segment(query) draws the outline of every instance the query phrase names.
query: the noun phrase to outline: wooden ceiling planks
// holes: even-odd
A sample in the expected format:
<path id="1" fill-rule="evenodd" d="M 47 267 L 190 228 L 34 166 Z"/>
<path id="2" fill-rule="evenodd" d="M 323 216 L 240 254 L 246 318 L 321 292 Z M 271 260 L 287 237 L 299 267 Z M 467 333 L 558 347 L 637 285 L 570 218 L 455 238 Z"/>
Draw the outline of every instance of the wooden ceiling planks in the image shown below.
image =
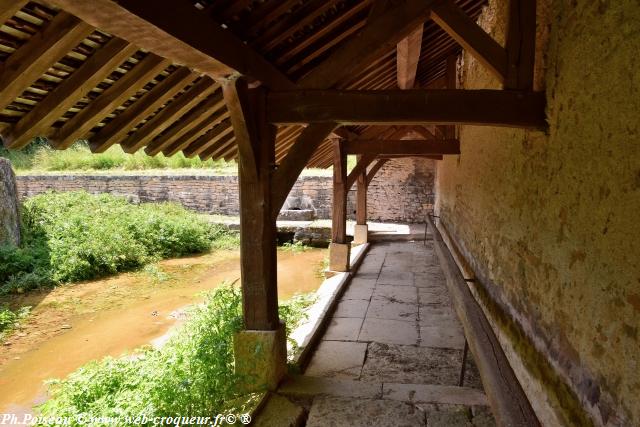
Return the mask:
<path id="1" fill-rule="evenodd" d="M 5 144 L 12 147 L 24 146 L 35 135 L 51 136 L 62 148 L 80 137 L 89 137 L 93 151 L 101 151 L 118 142 L 126 152 L 133 152 L 150 145 L 149 152 L 174 154 L 181 150 L 191 156 L 233 157 L 236 152 L 233 134 L 223 106 L 210 100 L 217 86 L 211 78 L 202 76 L 201 72 L 219 75 L 229 68 L 224 61 L 235 54 L 231 49 L 223 53 L 221 62 L 202 65 L 193 53 L 175 55 L 174 47 L 158 46 L 163 39 L 142 38 L 149 45 L 125 45 L 131 52 L 122 52 L 113 46 L 126 43 L 123 39 L 96 31 L 62 54 L 14 98 L 2 112 L 0 118 L 8 127 L 3 133 Z M 301 77 L 300 83 L 314 85 L 313 80 L 331 66 L 326 63 L 330 57 L 338 65 L 336 53 L 352 44 L 355 34 L 370 20 L 389 20 L 394 11 L 380 15 L 371 10 L 372 0 L 220 1 L 200 0 L 192 11 L 181 10 L 170 19 L 179 20 L 189 17 L 201 23 L 222 24 L 227 30 L 212 29 L 216 36 L 235 37 L 232 46 L 251 46 L 259 56 L 268 59 L 261 63 L 273 68 L 264 75 L 264 81 L 275 81 L 280 88 Z M 123 0 L 116 4 L 109 0 L 102 0 L 90 5 L 78 0 L 56 0 L 52 3 L 63 7 L 63 12 L 35 2 L 6 1 L 13 9 L 4 8 L 0 20 L 11 23 L 0 31 L 0 58 L 6 63 L 28 43 L 42 34 L 58 16 L 74 13 L 84 19 L 90 14 L 94 15 L 85 25 L 90 34 L 94 26 L 120 36 L 133 33 L 123 22 L 105 22 L 115 18 L 107 13 L 113 7 L 119 14 L 123 9 L 141 11 L 150 0 Z M 344 89 L 393 89 L 396 82 L 396 40 L 381 39 L 374 52 L 359 53 L 353 62 L 358 65 L 352 70 L 339 69 L 340 78 L 321 88 L 334 87 Z M 460 47 L 439 27 L 420 14 L 410 17 L 417 22 L 425 22 L 422 40 L 422 53 L 416 75 L 416 86 L 422 87 L 444 76 L 446 56 L 459 53 Z M 192 58 L 197 70 L 178 78 L 187 68 L 167 63 L 160 75 L 140 79 L 135 83 L 115 85 L 138 66 L 137 62 L 150 46 L 157 56 L 167 52 L 173 61 Z M 280 164 L 296 144 L 303 127 L 288 126 L 277 135 L 276 160 Z M 459 0 L 456 4 L 474 20 L 485 0 Z M 327 165 L 330 152 L 325 143 L 319 143 L 310 163 Z M 92 82 L 80 91 L 71 78 L 75 73 L 77 82 L 92 67 L 98 70 Z M 157 10 L 143 10 L 162 27 L 168 19 L 159 17 Z M 415 0 L 405 1 L 421 12 L 426 2 Z M 109 51 L 119 56 L 108 63 L 104 59 Z M 264 60 L 249 55 L 250 66 Z M 106 101 L 107 95 L 123 102 Z M 23 92 L 29 94 L 27 98 L 20 98 Z M 193 31 L 190 24 L 184 31 Z M 196 38 L 205 39 L 199 32 Z M 54 108 L 56 98 L 61 99 Z"/>

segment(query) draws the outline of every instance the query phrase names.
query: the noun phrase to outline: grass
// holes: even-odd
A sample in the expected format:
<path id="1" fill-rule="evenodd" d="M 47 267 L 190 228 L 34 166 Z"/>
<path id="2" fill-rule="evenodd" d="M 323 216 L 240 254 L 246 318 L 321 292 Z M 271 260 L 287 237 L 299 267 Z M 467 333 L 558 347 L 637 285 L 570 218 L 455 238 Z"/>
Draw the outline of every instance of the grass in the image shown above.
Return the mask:
<path id="1" fill-rule="evenodd" d="M 171 157 L 166 157 L 161 154 L 154 156 L 147 156 L 142 149 L 134 154 L 127 154 L 117 144 L 111 147 L 103 153 L 95 154 L 91 152 L 86 141 L 80 141 L 66 150 L 55 150 L 43 139 L 36 139 L 31 144 L 21 151 L 8 150 L 0 145 L 0 157 L 9 158 L 17 174 L 40 173 L 62 173 L 66 172 L 83 173 L 128 173 L 132 172 L 141 173 L 149 172 L 158 173 L 168 173 L 189 170 L 189 173 L 204 173 L 216 175 L 237 175 L 237 165 L 235 161 L 214 160 L 201 161 L 198 157 L 186 158 L 181 152 Z M 310 168 L 303 171 L 301 175 L 312 176 L 331 176 L 331 168 L 327 169 Z M 347 156 L 347 169 L 351 170 L 356 164 L 356 156 Z"/>
<path id="2" fill-rule="evenodd" d="M 154 157 L 146 155 L 142 149 L 134 154 L 127 154 L 118 146 L 113 146 L 103 153 L 97 154 L 91 153 L 87 143 L 83 141 L 79 141 L 67 150 L 54 150 L 46 142 L 36 141 L 22 151 L 9 151 L 4 148 L 0 149 L 0 157 L 8 158 L 17 172 L 27 172 L 42 171 L 46 172 L 71 171 L 133 171 L 167 169 L 205 169 L 214 171 L 219 174 L 237 174 L 237 166 L 235 162 L 227 162 L 223 160 L 212 160 L 202 161 L 198 157 L 186 158 L 181 152 L 169 158 L 161 154 Z"/>
<path id="3" fill-rule="evenodd" d="M 247 411 L 251 401 L 250 397 L 239 392 L 240 386 L 248 378 L 241 378 L 234 373 L 233 337 L 242 327 L 242 296 L 238 289 L 230 285 L 224 285 L 209 293 L 204 304 L 193 309 L 185 325 L 160 349 L 144 348 L 131 355 L 118 358 L 108 357 L 100 361 L 90 363 L 71 374 L 65 379 L 50 382 L 50 399 L 37 409 L 42 416 L 49 417 L 67 417 L 74 422 L 80 414 L 96 417 L 116 417 L 122 421 L 116 425 L 124 425 L 126 417 L 145 416 L 150 419 L 167 416 L 211 416 L 220 413 L 240 414 Z M 303 319 L 305 310 L 312 302 L 312 298 L 300 296 L 282 304 L 279 310 L 280 316 L 291 329 Z M 104 424 L 92 423 L 97 427 Z"/>
<path id="4" fill-rule="evenodd" d="M 46 193 L 26 200 L 21 210 L 23 235 L 21 247 L 0 246 L 0 293 L 23 292 L 34 288 L 49 287 L 57 284 L 92 279 L 138 269 L 157 260 L 204 252 L 213 248 L 226 248 L 237 247 L 238 237 L 232 234 L 223 226 L 209 223 L 200 216 L 172 203 L 132 205 L 123 198 L 105 194 L 95 196 L 81 191 L 66 193 Z"/>

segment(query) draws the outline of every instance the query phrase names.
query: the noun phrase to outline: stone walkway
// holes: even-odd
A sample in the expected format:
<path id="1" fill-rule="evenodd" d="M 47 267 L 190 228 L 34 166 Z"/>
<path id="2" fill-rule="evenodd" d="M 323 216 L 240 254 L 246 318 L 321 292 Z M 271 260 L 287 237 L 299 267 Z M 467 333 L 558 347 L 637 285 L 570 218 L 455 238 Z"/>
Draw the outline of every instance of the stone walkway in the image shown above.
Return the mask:
<path id="1" fill-rule="evenodd" d="M 453 311 L 443 275 L 430 240 L 426 243 L 419 241 L 377 243 L 373 245 L 343 296 L 331 321 L 304 374 L 290 378 L 278 392 L 308 410 L 306 427 L 329 426 L 495 426 L 470 352 L 465 365 L 463 387 L 460 382 L 465 341 L 462 329 Z"/>

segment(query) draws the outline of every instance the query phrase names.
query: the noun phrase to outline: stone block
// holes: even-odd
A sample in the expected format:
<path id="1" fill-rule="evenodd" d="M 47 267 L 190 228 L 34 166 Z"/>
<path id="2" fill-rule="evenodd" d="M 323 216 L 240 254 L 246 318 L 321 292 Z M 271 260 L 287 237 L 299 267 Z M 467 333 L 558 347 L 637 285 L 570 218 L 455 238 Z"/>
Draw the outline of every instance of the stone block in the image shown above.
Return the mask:
<path id="1" fill-rule="evenodd" d="M 280 328 L 274 331 L 246 330 L 241 331 L 234 336 L 235 372 L 242 377 L 244 391 L 251 392 L 265 390 L 276 390 L 279 383 L 286 373 L 287 369 L 286 362 L 287 353 L 285 327 L 282 323 Z"/>
<path id="2" fill-rule="evenodd" d="M 368 225 L 366 224 L 356 224 L 354 227 L 354 238 L 353 243 L 357 245 L 367 243 L 368 241 Z"/>
<path id="3" fill-rule="evenodd" d="M 330 253 L 329 269 L 333 271 L 344 272 L 349 271 L 350 265 L 350 244 L 331 243 L 329 247 Z"/>

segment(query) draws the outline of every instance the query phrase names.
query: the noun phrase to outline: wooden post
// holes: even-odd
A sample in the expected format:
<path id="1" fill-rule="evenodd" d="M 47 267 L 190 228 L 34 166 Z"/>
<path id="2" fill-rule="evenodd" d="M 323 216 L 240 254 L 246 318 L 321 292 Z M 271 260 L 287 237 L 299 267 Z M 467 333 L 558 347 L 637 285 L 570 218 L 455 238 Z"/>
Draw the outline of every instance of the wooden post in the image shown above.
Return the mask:
<path id="1" fill-rule="evenodd" d="M 265 92 L 261 88 L 249 90 L 245 78 L 233 77 L 222 82 L 223 95 L 230 115 L 238 146 L 238 161 L 240 204 L 240 231 L 241 283 L 243 294 L 243 313 L 245 330 L 236 336 L 234 343 L 236 359 L 236 370 L 243 375 L 252 379 L 247 386 L 248 391 L 267 388 L 275 389 L 286 371 L 286 341 L 283 327 L 278 318 L 277 283 L 276 225 L 271 210 L 271 181 L 275 156 L 275 127 L 266 122 L 265 105 Z"/>
<path id="2" fill-rule="evenodd" d="M 366 168 L 358 175 L 356 183 L 356 192 L 357 196 L 356 211 L 356 224 L 354 230 L 354 244 L 362 244 L 367 243 L 368 239 L 367 210 L 367 197 L 368 185 Z M 361 160 L 362 156 L 358 156 L 358 160 Z"/>
<path id="3" fill-rule="evenodd" d="M 346 153 L 344 149 L 342 141 L 336 139 L 333 143 L 333 154 L 334 158 L 333 171 L 333 192 L 332 215 L 332 242 L 330 246 L 330 270 L 342 272 L 349 270 L 350 262 L 350 246 L 347 241 L 346 230 L 347 179 L 346 160 Z"/>

